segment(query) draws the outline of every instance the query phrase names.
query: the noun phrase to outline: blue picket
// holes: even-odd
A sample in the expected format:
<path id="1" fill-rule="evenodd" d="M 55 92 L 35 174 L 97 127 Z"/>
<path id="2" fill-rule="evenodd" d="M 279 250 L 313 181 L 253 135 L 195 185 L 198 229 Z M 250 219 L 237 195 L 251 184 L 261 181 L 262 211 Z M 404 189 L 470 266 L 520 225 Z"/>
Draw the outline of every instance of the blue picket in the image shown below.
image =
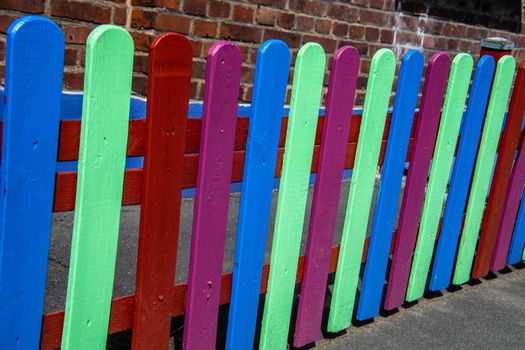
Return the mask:
<path id="1" fill-rule="evenodd" d="M 461 135 L 451 178 L 442 224 L 441 231 L 437 245 L 431 277 L 429 289 L 433 291 L 440 290 L 448 287 L 450 283 L 456 254 L 460 230 L 471 180 L 474 165 L 482 126 L 488 101 L 495 65 L 494 59 L 490 56 L 483 56 L 478 63 L 476 70 L 464 119 L 461 129 Z"/>
<path id="2" fill-rule="evenodd" d="M 246 146 L 246 157 L 242 187 L 234 263 L 231 300 L 226 345 L 226 349 L 249 349 L 253 348 L 262 270 L 272 195 L 282 115 L 291 58 L 290 52 L 286 44 L 279 40 L 269 40 L 262 44 L 258 51 L 256 65 L 248 139 Z"/>
<path id="3" fill-rule="evenodd" d="M 518 263 L 524 259 L 525 233 L 525 201 L 521 200 L 520 206 L 516 222 L 514 228 L 512 239 L 510 244 L 509 251 L 507 258 L 507 263 L 510 265 Z"/>
<path id="4" fill-rule="evenodd" d="M 3 349 L 37 349 L 39 345 L 44 298 L 49 241 L 50 237 L 58 138 L 64 46 L 63 33 L 55 23 L 43 17 L 30 16 L 17 19 L 7 30 L 6 51 L 4 114 L 2 144 L 0 218 L 0 337 Z"/>
<path id="5" fill-rule="evenodd" d="M 399 75 L 396 97 L 394 104 L 384 162 L 382 169 L 380 186 L 374 215 L 366 265 L 364 273 L 357 314 L 357 320 L 364 320 L 376 316 L 379 312 L 391 243 L 396 217 L 398 203 L 404 167 L 406 160 L 410 134 L 423 70 L 424 62 L 423 55 L 418 51 L 412 50 L 407 53 L 403 59 Z"/>

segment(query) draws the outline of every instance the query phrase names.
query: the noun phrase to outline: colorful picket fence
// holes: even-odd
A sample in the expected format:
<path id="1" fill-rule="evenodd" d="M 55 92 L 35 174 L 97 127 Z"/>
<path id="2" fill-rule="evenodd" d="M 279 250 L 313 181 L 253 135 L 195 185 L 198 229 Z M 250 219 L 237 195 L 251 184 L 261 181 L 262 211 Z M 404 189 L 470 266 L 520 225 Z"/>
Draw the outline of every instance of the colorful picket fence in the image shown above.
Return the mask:
<path id="1" fill-rule="evenodd" d="M 358 321 L 378 316 L 381 307 L 388 310 L 422 297 L 426 289 L 435 291 L 476 278 L 524 259 L 525 231 L 525 205 L 519 205 L 525 184 L 525 143 L 519 147 L 525 110 L 525 63 L 520 64 L 506 114 L 515 68 L 514 58 L 506 55 L 497 62 L 490 56 L 481 57 L 474 71 L 472 56 L 462 53 L 451 59 L 443 51 L 432 56 L 426 70 L 419 109 L 417 103 L 425 63 L 421 52 L 409 51 L 401 62 L 397 84 L 393 89 L 396 61 L 391 49 L 381 49 L 372 57 L 363 111 L 352 113 L 360 60 L 357 49 L 344 45 L 332 57 L 325 108 L 320 111 L 326 56 L 320 45 L 309 42 L 297 52 L 289 110 L 284 107 L 292 54 L 284 42 L 271 39 L 260 46 L 257 56 L 252 102 L 248 117 L 238 117 L 238 97 L 242 58 L 238 46 L 221 40 L 211 47 L 207 56 L 205 94 L 201 118 L 188 118 L 192 54 L 188 39 L 174 33 L 161 34 L 151 45 L 146 119 L 129 119 L 133 49 L 132 37 L 122 28 L 105 24 L 93 30 L 86 44 L 85 78 L 81 121 L 60 118 L 64 42 L 62 31 L 51 21 L 41 17 L 22 17 L 8 28 L 2 134 L 0 248 L 0 344 L 3 349 L 105 348 L 108 334 L 132 329 L 132 349 L 167 349 L 172 317 L 184 315 L 183 349 L 213 349 L 217 343 L 219 305 L 230 304 L 226 340 L 226 349 L 285 349 L 292 331 L 294 347 L 318 340 L 324 315 L 329 333 L 349 328 L 355 311 Z M 52 213 L 75 210 L 66 310 L 42 315 Z M 120 207 L 141 204 L 136 294 L 112 300 Z M 188 283 L 174 285 L 182 189 L 196 188 Z M 233 273 L 222 273 L 231 182 L 242 182 Z M 332 246 L 343 173 L 352 168 L 341 246 Z M 263 262 L 275 177 L 280 180 L 270 265 Z M 305 256 L 299 256 L 311 172 L 316 174 Z M 324 311 L 329 274 L 336 272 L 329 310 Z M 294 329 L 290 330 L 296 284 L 301 285 Z M 126 157 L 144 157 L 143 168 L 126 168 Z M 59 163 L 77 160 L 77 171 L 59 171 Z M 256 323 L 261 294 L 266 294 L 260 326 Z M 378 166 L 380 173 L 378 200 L 372 201 Z M 366 231 L 372 205 L 375 209 L 370 236 Z M 391 113 L 388 106 L 393 90 L 396 94 Z M 399 221 L 396 228 L 397 207 L 402 193 Z M 365 263 L 361 287 L 358 295 L 361 265 Z"/>

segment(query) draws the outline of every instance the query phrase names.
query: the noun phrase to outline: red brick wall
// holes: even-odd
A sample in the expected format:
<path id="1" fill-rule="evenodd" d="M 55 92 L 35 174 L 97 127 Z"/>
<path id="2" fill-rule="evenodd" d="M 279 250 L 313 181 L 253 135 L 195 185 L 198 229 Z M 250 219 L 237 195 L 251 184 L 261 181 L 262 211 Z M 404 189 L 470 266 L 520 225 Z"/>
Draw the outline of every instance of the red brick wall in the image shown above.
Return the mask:
<path id="1" fill-rule="evenodd" d="M 211 44 L 219 39 L 233 40 L 241 49 L 244 57 L 240 100 L 250 101 L 253 72 L 257 49 L 260 43 L 271 38 L 278 38 L 287 42 L 294 54 L 305 42 L 318 41 L 324 48 L 330 61 L 336 49 L 344 44 L 354 45 L 362 54 L 361 72 L 357 105 L 361 105 L 371 56 L 381 47 L 392 48 L 399 58 L 409 49 L 423 49 L 427 58 L 439 50 L 446 50 L 453 54 L 460 51 L 468 52 L 476 56 L 479 54 L 479 39 L 489 36 L 501 36 L 514 40 L 519 48 L 513 52 L 518 59 L 525 58 L 525 35 L 496 30 L 433 18 L 418 17 L 395 12 L 395 0 L 363 0 L 341 1 L 317 0 L 247 0 L 243 1 L 171 0 L 0 0 L 0 69 L 2 78 L 5 46 L 5 33 L 9 24 L 17 17 L 28 14 L 40 14 L 50 17 L 62 27 L 66 39 L 64 89 L 82 90 L 83 78 L 84 44 L 91 29 L 99 24 L 112 23 L 126 27 L 134 38 L 136 51 L 133 87 L 134 92 L 142 95 L 146 94 L 147 49 L 153 38 L 160 33 L 170 31 L 185 34 L 192 42 L 195 56 L 193 69 L 192 96 L 196 99 L 202 99 L 205 61 L 207 51 Z"/>

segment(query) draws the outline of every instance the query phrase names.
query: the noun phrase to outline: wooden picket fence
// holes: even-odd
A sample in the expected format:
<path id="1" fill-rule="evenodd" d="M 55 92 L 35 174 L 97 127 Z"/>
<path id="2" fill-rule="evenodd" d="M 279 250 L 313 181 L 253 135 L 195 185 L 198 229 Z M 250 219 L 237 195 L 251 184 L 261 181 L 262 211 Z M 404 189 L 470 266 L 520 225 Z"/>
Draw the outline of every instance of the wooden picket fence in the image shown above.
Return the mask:
<path id="1" fill-rule="evenodd" d="M 210 349 L 216 346 L 219 305 L 230 303 L 226 342 L 226 349 L 283 349 L 287 346 L 295 287 L 301 285 L 292 345 L 301 346 L 319 339 L 329 273 L 336 272 L 326 329 L 332 333 L 350 327 L 355 308 L 357 320 L 365 320 L 423 296 L 426 288 L 434 292 L 522 261 L 525 239 L 525 205 L 519 205 L 525 182 L 525 143 L 520 144 L 525 106 L 525 63 L 520 64 L 507 111 L 516 66 L 511 55 L 497 61 L 487 55 L 480 59 L 473 74 L 473 57 L 461 52 L 452 61 L 447 53 L 439 52 L 428 61 L 418 109 L 417 104 L 424 67 L 423 54 L 410 50 L 401 62 L 392 111 L 388 110 L 397 62 L 391 49 L 381 49 L 372 57 L 363 111 L 352 115 L 360 57 L 355 47 L 344 46 L 333 55 L 324 112 L 319 115 L 326 58 L 320 45 L 308 42 L 299 50 L 295 63 L 291 101 L 286 117 L 282 117 L 291 60 L 290 49 L 280 40 L 268 40 L 258 50 L 249 118 L 237 116 L 242 57 L 237 45 L 219 40 L 208 51 L 202 118 L 188 118 L 192 49 L 186 37 L 171 33 L 158 36 L 150 48 L 146 119 L 129 119 L 133 53 L 133 41 L 124 29 L 110 25 L 97 26 L 87 40 L 82 120 L 60 119 L 64 43 L 62 31 L 49 19 L 33 16 L 17 19 L 7 32 L 2 143 L 0 221 L 0 345 L 1 349 L 105 349 L 107 335 L 132 329 L 132 349 L 167 349 L 172 317 L 184 315 L 183 349 Z M 42 315 L 52 213 L 75 210 L 66 310 Z M 141 205 L 136 294 L 112 300 L 120 205 Z M 182 189 L 196 188 L 188 283 L 174 285 Z M 233 273 L 222 274 L 230 185 L 242 181 Z M 340 246 L 332 246 L 343 172 L 352 169 L 346 215 Z M 274 179 L 280 179 L 270 265 L 263 264 Z M 299 254 L 311 172 L 316 174 L 305 257 Z M 78 160 L 78 171 L 57 171 L 57 163 Z M 126 157 L 144 157 L 144 168 L 126 168 Z M 372 203 L 377 167 L 382 168 L 377 202 Z M 260 294 L 265 293 L 262 324 L 256 325 Z M 366 236 L 371 206 L 375 206 L 370 236 Z M 361 265 L 365 262 L 359 298 L 356 298 Z M 408 162 L 404 191 L 401 181 Z M 386 269 L 392 254 L 389 277 Z"/>

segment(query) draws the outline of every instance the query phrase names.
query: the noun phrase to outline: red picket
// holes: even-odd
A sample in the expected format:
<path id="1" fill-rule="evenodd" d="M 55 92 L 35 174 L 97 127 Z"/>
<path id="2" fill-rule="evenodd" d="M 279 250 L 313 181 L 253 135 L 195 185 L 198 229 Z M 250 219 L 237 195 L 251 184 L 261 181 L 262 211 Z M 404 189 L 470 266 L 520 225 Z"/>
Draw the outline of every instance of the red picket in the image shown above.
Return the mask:
<path id="1" fill-rule="evenodd" d="M 192 65 L 192 48 L 188 40 L 180 34 L 167 33 L 156 38 L 151 46 L 149 67 L 147 115 L 146 120 L 147 134 L 146 138 L 142 188 L 136 283 L 136 296 L 132 338 L 132 349 L 167 349 L 171 323 L 173 291 L 178 242 L 186 127 Z"/>

